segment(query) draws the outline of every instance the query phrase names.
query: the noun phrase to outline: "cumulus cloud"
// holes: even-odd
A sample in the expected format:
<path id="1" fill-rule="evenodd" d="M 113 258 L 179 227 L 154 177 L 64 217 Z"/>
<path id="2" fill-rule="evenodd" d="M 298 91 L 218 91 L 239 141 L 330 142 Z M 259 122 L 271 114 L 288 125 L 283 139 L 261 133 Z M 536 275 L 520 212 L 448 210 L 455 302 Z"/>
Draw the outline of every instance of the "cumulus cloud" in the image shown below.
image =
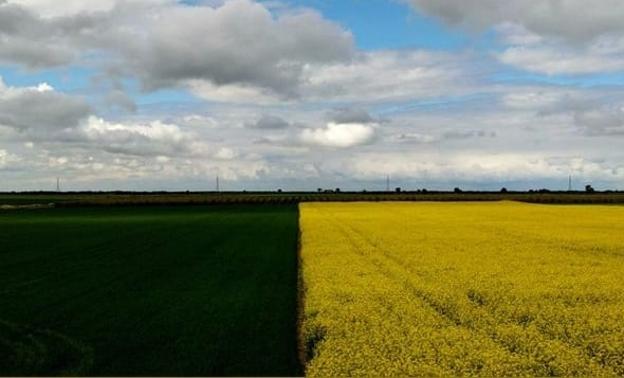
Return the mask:
<path id="1" fill-rule="evenodd" d="M 214 155 L 215 158 L 223 160 L 232 160 L 238 157 L 238 153 L 234 150 L 230 148 L 224 147 L 218 149 L 216 153 Z"/>
<path id="2" fill-rule="evenodd" d="M 93 110 L 84 99 L 57 92 L 46 83 L 31 87 L 7 87 L 0 78 L 0 126 L 17 131 L 22 138 L 32 145 L 32 139 L 44 144 L 58 144 L 73 147 L 77 146 L 86 149 L 106 151 L 110 153 L 143 156 L 180 156 L 199 155 L 210 156 L 210 152 L 193 132 L 184 130 L 177 125 L 159 121 L 137 122 L 111 122 L 93 115 Z M 220 157 L 226 156 L 221 152 Z"/>
<path id="3" fill-rule="evenodd" d="M 432 98 L 438 96 L 465 93 L 475 83 L 475 76 L 471 74 L 472 65 L 470 57 L 459 54 L 432 52 L 421 50 L 407 50 L 405 51 L 382 51 L 360 52 L 354 55 L 351 60 L 331 63 L 311 63 L 303 66 L 300 80 L 296 89 L 296 94 L 289 99 L 301 102 L 323 102 L 363 104 L 385 101 L 400 101 L 419 98 Z M 188 88 L 199 97 L 207 100 L 224 102 L 228 101 L 272 105 L 282 103 L 285 99 L 277 94 L 262 88 L 239 84 L 216 85 L 205 81 L 191 81 Z"/>
<path id="4" fill-rule="evenodd" d="M 286 129 L 290 127 L 290 123 L 286 121 L 283 118 L 276 116 L 264 114 L 256 121 L 251 123 L 247 123 L 246 127 L 251 129 L 266 130 L 275 130 Z"/>
<path id="5" fill-rule="evenodd" d="M 340 124 L 359 123 L 361 124 L 378 123 L 379 121 L 372 117 L 369 112 L 362 108 L 354 107 L 344 107 L 335 109 L 329 112 L 327 116 L 331 121 Z"/>
<path id="6" fill-rule="evenodd" d="M 502 96 L 502 104 L 511 111 L 524 111 L 531 112 L 543 119 L 537 121 L 542 124 L 547 123 L 545 117 L 563 117 L 568 119 L 570 126 L 576 126 L 585 136 L 617 136 L 624 135 L 624 101 L 623 94 L 618 91 L 582 90 L 552 88 L 532 89 L 528 88 L 524 90 L 520 89 Z"/>
<path id="7" fill-rule="evenodd" d="M 86 57 L 97 54 L 99 67 L 113 82 L 123 77 L 138 78 L 144 89 L 148 91 L 164 88 L 187 89 L 203 99 L 223 102 L 274 103 L 285 100 L 340 101 L 367 102 L 438 96 L 451 90 L 459 92 L 470 80 L 470 74 L 465 71 L 465 58 L 447 53 L 419 51 L 388 51 L 356 52 L 352 34 L 310 9 L 294 9 L 272 13 L 269 4 L 246 0 L 229 0 L 211 5 L 207 2 L 192 6 L 169 0 L 106 1 L 91 10 L 84 2 L 72 2 L 68 10 L 59 10 L 50 0 L 24 1 L 12 0 L 0 6 L 0 27 L 0 59 L 32 68 L 74 64 L 95 64 Z M 110 105 L 133 111 L 133 105 L 122 91 L 116 90 L 107 95 L 106 102 Z"/>
<path id="8" fill-rule="evenodd" d="M 450 24 L 459 25 L 480 29 L 485 29 L 502 23 L 509 22 L 517 23 L 538 34 L 563 38 L 572 41 L 586 41 L 606 34 L 624 32 L 624 3 L 618 0 L 605 0 L 589 3 L 584 0 L 509 0 L 505 1 L 493 0 L 406 0 L 417 9 L 427 14 L 437 17 Z"/>
<path id="9" fill-rule="evenodd" d="M 110 91 L 106 96 L 105 101 L 107 105 L 111 108 L 115 108 L 124 110 L 130 112 L 136 112 L 138 108 L 133 98 L 126 93 L 123 89 L 118 88 Z"/>
<path id="10" fill-rule="evenodd" d="M 0 169 L 10 168 L 9 167 L 10 165 L 14 163 L 19 161 L 19 158 L 5 150 L 1 149 L 0 150 Z"/>
<path id="11" fill-rule="evenodd" d="M 482 31 L 492 29 L 497 32 L 501 39 L 508 47 L 498 55 L 500 61 L 518 68 L 537 73 L 551 75 L 570 75 L 615 72 L 624 70 L 624 17 L 624 3 L 618 0 L 605 0 L 589 4 L 582 0 L 512 0 L 508 1 L 486 0 L 408 0 L 415 8 L 427 14 L 437 17 L 450 24 L 463 26 Z"/>
<path id="12" fill-rule="evenodd" d="M 586 46 L 570 46 L 550 41 L 531 42 L 523 41 L 516 41 L 523 43 L 509 47 L 498 55 L 501 62 L 529 71 L 549 75 L 566 74 L 570 75 L 579 74 L 591 74 L 624 71 L 624 38 L 618 39 L 611 37 L 605 37 L 597 40 Z"/>
<path id="13" fill-rule="evenodd" d="M 44 17 L 53 17 L 73 15 L 81 13 L 91 13 L 111 10 L 120 0 L 99 0 L 95 1 L 73 0 L 64 0 L 62 6 L 59 6 L 59 2 L 56 0 L 10 0 L 10 3 L 22 5 L 25 8 L 36 12 Z M 136 0 L 122 0 L 127 2 L 138 1 Z M 163 2 L 163 0 L 151 0 L 154 1 L 159 1 Z"/>
<path id="14" fill-rule="evenodd" d="M 165 187 L 206 189 L 206 178 L 218 174 L 236 189 L 270 188 L 277 179 L 296 188 L 316 188 L 325 179 L 344 187 L 340 181 L 375 180 L 388 174 L 429 183 L 449 180 L 491 182 L 562 177 L 565 186 L 570 169 L 615 183 L 624 183 L 624 170 L 618 144 L 624 132 L 624 92 L 617 88 L 544 85 L 523 83 L 527 75 L 518 75 L 505 64 L 542 75 L 584 75 L 624 71 L 624 27 L 609 20 L 621 20 L 620 5 L 610 0 L 579 9 L 580 1 L 410 0 L 414 6 L 449 23 L 495 33 L 500 44 L 489 51 L 490 41 L 473 50 L 357 50 L 350 32 L 314 11 L 268 1 L 228 0 L 189 2 L 173 0 L 67 0 L 60 7 L 58 0 L 0 0 L 0 64 L 11 63 L 26 73 L 33 69 L 66 66 L 45 74 L 72 75 L 76 66 L 94 74 L 93 88 L 75 88 L 77 93 L 99 91 L 89 99 L 62 93 L 47 85 L 22 88 L 0 85 L 0 189 L 12 189 L 17 179 L 6 180 L 8 169 L 19 169 L 24 180 L 37 188 L 39 176 L 65 174 L 108 188 L 108 179 L 143 189 L 164 188 L 163 182 L 176 183 Z M 187 91 L 209 102 L 169 99 L 170 90 L 133 98 L 137 91 L 154 91 L 165 88 Z M 613 16 L 602 14 L 608 3 Z"/>
<path id="15" fill-rule="evenodd" d="M 348 148 L 369 143 L 375 138 L 375 127 L 370 125 L 354 123 L 346 123 L 342 124 L 331 122 L 324 128 L 310 129 L 306 129 L 302 131 L 301 138 L 304 143 L 328 147 L 343 148 Z"/>
<path id="16" fill-rule="evenodd" d="M 158 121 L 154 121 L 146 123 L 112 123 L 92 115 L 81 127 L 72 131 L 66 138 L 75 142 L 88 142 L 108 152 L 123 154 L 143 156 L 180 156 L 202 153 L 201 145 L 195 142 L 191 133 L 182 131 L 177 125 L 168 124 Z"/>
<path id="17" fill-rule="evenodd" d="M 196 96 L 210 101 L 244 103 L 258 105 L 268 105 L 302 103 L 334 103 L 338 104 L 351 103 L 350 107 L 361 107 L 372 103 L 432 98 L 447 95 L 461 95 L 472 89 L 477 79 L 473 71 L 475 66 L 469 56 L 414 50 L 412 51 L 385 51 L 359 52 L 351 61 L 322 64 L 309 64 L 304 66 L 301 80 L 296 90 L 296 95 L 286 98 L 265 89 L 248 85 L 228 84 L 218 86 L 205 81 L 192 81 L 188 83 L 190 89 Z"/>
<path id="18" fill-rule="evenodd" d="M 624 136 L 624 104 L 617 105 L 604 105 L 593 108 L 576 111 L 574 117 L 576 124 L 584 130 L 589 136 Z"/>
<path id="19" fill-rule="evenodd" d="M 106 1 L 99 12 L 85 11 L 87 2 L 73 3 L 74 12 L 45 12 L 51 6 L 49 1 L 0 2 L 0 59 L 36 68 L 68 64 L 89 53 L 97 52 L 115 68 L 112 72 L 138 77 L 147 91 L 167 87 L 184 87 L 193 82 L 206 90 L 211 87 L 218 89 L 229 86 L 269 92 L 280 97 L 296 97 L 304 66 L 308 64 L 322 64 L 350 60 L 354 50 L 351 34 L 314 11 L 304 10 L 288 12 L 275 16 L 265 5 L 249 0 L 229 0 L 215 7 L 205 4 L 192 6 L 173 1 L 135 1 Z M 45 18 L 41 12 L 49 14 Z"/>
<path id="20" fill-rule="evenodd" d="M 79 53 L 75 44 L 75 36 L 90 28 L 92 20 L 88 17 L 81 19 L 70 17 L 58 19 L 51 19 L 43 18 L 34 11 L 5 0 L 0 2 L 0 61 L 20 64 L 32 69 L 58 66 L 68 64 L 78 57 Z"/>
<path id="21" fill-rule="evenodd" d="M 465 65 L 466 59 L 457 55 L 416 50 L 406 51 L 378 51 L 361 53 L 351 62 L 326 65 L 308 65 L 304 72 L 305 81 L 301 90 L 305 97 L 312 99 L 347 101 L 356 103 L 436 97 L 442 94 L 461 93 L 472 80 Z"/>
<path id="22" fill-rule="evenodd" d="M 276 17 L 262 4 L 246 0 L 231 0 L 216 8 L 205 6 L 172 6 L 155 9 L 141 20 L 141 29 L 133 29 L 128 37 L 137 42 L 126 46 L 120 52 L 131 70 L 140 77 L 146 88 L 158 88 L 176 85 L 191 80 L 202 80 L 217 86 L 228 85 L 248 86 L 266 89 L 283 96 L 296 95 L 304 64 L 325 63 L 349 60 L 353 49 L 352 37 L 348 32 L 311 11 L 289 13 Z M 167 23 L 160 22 L 167 18 Z"/>
<path id="23" fill-rule="evenodd" d="M 577 94 L 570 91 L 554 90 L 524 90 L 521 88 L 514 91 L 507 93 L 502 96 L 502 102 L 505 107 L 513 109 L 543 111 L 560 105 L 562 101 L 570 99 Z"/>
<path id="24" fill-rule="evenodd" d="M 42 84 L 38 86 L 21 88 L 8 87 L 2 83 L 2 79 L 0 77 L 0 124 L 20 131 L 44 134 L 63 129 L 75 127 L 90 114 L 91 109 L 84 99 L 56 92 L 53 88 L 46 84 Z"/>

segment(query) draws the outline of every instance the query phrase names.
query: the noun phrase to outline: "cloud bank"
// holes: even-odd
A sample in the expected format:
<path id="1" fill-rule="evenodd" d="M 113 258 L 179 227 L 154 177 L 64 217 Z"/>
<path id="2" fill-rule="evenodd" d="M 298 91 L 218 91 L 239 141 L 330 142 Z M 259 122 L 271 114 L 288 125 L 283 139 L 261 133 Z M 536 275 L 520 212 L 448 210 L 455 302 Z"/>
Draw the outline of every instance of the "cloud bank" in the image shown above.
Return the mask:
<path id="1" fill-rule="evenodd" d="M 387 173 L 407 187 L 451 188 L 455 186 L 527 188 L 550 185 L 565 189 L 569 173 L 600 188 L 624 186 L 621 144 L 624 133 L 624 6 L 618 1 L 607 0 L 594 4 L 573 0 L 457 1 L 403 0 L 403 7 L 439 21 L 441 30 L 431 41 L 462 33 L 460 46 L 425 48 L 410 39 L 400 48 L 362 49 L 362 39 L 374 39 L 359 27 L 357 35 L 348 29 L 349 18 L 332 13 L 331 19 L 318 11 L 285 2 L 238 0 L 187 2 L 171 0 L 66 0 L 61 7 L 56 0 L 0 0 L 0 73 L 6 80 L 0 80 L 0 190 L 53 188 L 55 176 L 72 177 L 67 189 L 212 189 L 216 174 L 234 189 L 314 189 L 318 187 L 383 188 Z"/>

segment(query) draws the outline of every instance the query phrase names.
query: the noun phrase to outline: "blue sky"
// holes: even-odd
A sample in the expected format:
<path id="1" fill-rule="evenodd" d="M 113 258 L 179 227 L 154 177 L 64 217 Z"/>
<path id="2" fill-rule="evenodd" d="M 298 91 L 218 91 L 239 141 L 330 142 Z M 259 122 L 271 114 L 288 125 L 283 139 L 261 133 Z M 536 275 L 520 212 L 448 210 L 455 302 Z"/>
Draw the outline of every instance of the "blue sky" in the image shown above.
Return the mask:
<path id="1" fill-rule="evenodd" d="M 624 188 L 624 155 L 618 147 L 624 135 L 624 31 L 624 5 L 600 3 L 589 9 L 580 0 L 544 5 L 537 0 L 511 0 L 495 7 L 477 0 L 295 0 L 289 1 L 209 0 L 180 3 L 170 0 L 69 0 L 61 8 L 54 0 L 10 0 L 0 6 L 0 14 L 21 27 L 0 30 L 0 190 L 45 189 L 56 176 L 73 177 L 66 184 L 69 189 L 178 189 L 203 190 L 217 173 L 231 189 L 312 189 L 325 185 L 353 189 L 376 188 L 388 173 L 396 184 L 408 187 L 491 189 L 565 188 L 570 173 L 580 185 L 590 183 L 599 188 Z"/>
<path id="2" fill-rule="evenodd" d="M 431 18 L 425 17 L 417 12 L 413 11 L 405 4 L 397 1 L 377 0 L 347 0 L 341 1 L 301 0 L 291 2 L 291 4 L 313 8 L 319 11 L 328 18 L 334 20 L 353 32 L 358 47 L 365 50 L 386 49 L 421 48 L 445 50 L 451 50 L 465 47 L 472 42 L 472 38 L 459 31 L 448 28 Z"/>

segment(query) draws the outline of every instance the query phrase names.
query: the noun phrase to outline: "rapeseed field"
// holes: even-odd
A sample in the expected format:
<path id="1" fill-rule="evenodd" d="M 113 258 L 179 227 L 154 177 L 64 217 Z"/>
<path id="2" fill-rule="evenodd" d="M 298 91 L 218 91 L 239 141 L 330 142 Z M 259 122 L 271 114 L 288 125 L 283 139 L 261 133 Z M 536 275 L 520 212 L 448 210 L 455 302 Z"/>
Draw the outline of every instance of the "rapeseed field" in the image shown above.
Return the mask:
<path id="1" fill-rule="evenodd" d="M 306 374 L 310 376 L 396 376 L 419 375 L 450 376 L 624 376 L 624 206 L 556 206 L 502 202 L 496 203 L 309 203 L 300 205 L 301 241 L 301 267 L 303 282 L 302 342 L 307 359 Z"/>

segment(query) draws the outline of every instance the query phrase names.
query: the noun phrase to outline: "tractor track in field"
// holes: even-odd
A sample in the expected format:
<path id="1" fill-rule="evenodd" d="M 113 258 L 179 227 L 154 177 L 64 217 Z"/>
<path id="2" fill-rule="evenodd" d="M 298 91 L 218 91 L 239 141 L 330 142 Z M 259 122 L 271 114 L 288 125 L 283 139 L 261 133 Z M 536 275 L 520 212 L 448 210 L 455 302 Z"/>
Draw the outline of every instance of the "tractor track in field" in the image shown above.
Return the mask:
<path id="1" fill-rule="evenodd" d="M 518 351 L 516 347 L 503 340 L 495 330 L 490 331 L 468 324 L 436 300 L 425 290 L 419 288 L 408 278 L 416 275 L 408 265 L 382 248 L 359 230 L 332 217 L 332 221 L 350 243 L 355 246 L 356 253 L 369 261 L 381 273 L 404 287 L 429 308 L 452 324 L 488 338 L 508 352 L 521 358 L 526 358 L 525 354 Z M 582 347 L 564 339 L 550 336 L 537 329 L 546 342 L 560 342 L 568 346 L 570 353 L 587 358 L 605 370 L 606 375 L 615 375 L 613 368 L 585 352 Z M 372 256 L 359 252 L 358 244 L 368 246 L 383 256 L 385 260 L 379 260 Z M 498 323 L 489 310 L 482 309 L 490 324 Z M 390 263 L 395 269 L 405 273 L 405 279 L 399 274 L 391 272 Z M 513 322 L 505 322 L 514 325 L 518 325 Z M 526 345 L 527 351 L 532 345 Z M 352 236 L 357 235 L 358 240 Z"/>

